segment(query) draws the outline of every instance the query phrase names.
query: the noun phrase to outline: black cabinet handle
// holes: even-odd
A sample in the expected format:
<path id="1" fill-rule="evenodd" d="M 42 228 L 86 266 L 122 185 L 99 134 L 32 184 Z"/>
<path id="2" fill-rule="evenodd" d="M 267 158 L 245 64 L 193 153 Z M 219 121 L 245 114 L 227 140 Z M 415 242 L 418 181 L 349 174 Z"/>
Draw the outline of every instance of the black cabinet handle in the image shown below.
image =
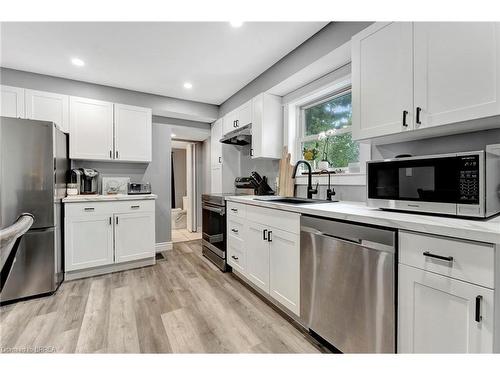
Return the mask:
<path id="1" fill-rule="evenodd" d="M 231 230 L 233 231 L 231 232 L 238 233 L 238 230 L 233 228 Z"/>
<path id="2" fill-rule="evenodd" d="M 109 153 L 110 159 L 114 158 L 113 157 L 112 150 L 110 150 Z"/>
<path id="3" fill-rule="evenodd" d="M 140 205 L 131 205 L 130 208 L 132 209 L 136 209 L 140 208 Z"/>
<path id="4" fill-rule="evenodd" d="M 113 218 L 109 217 L 109 225 L 112 225 L 112 219 Z"/>
<path id="5" fill-rule="evenodd" d="M 266 241 L 268 240 L 267 235 L 268 230 L 266 229 L 264 229 L 263 232 L 263 240 Z"/>
<path id="6" fill-rule="evenodd" d="M 234 212 L 238 212 L 238 209 L 234 208 L 231 208 L 231 211 Z"/>
<path id="7" fill-rule="evenodd" d="M 421 124 L 420 114 L 422 109 L 421 107 L 417 107 L 416 110 L 416 124 Z"/>
<path id="8" fill-rule="evenodd" d="M 483 297 L 480 295 L 479 294 L 476 298 L 475 313 L 475 320 L 476 322 L 480 322 L 482 321 L 481 310 L 481 305 Z"/>
<path id="9" fill-rule="evenodd" d="M 453 262 L 454 258 L 451 256 L 444 256 L 433 254 L 428 251 L 424 251 L 426 252 L 423 252 L 423 255 L 427 257 L 438 259 L 450 262 Z"/>
<path id="10" fill-rule="evenodd" d="M 234 260 L 238 260 L 239 258 L 233 255 L 230 257 L 234 259 Z"/>
<path id="11" fill-rule="evenodd" d="M 92 207 L 87 207 L 83 209 L 85 210 L 83 211 L 93 211 L 96 209 Z"/>
<path id="12" fill-rule="evenodd" d="M 404 110 L 403 113 L 403 117 L 402 124 L 405 128 L 406 127 L 408 126 L 407 121 L 407 119 L 408 111 Z"/>
<path id="13" fill-rule="evenodd" d="M 119 154 L 117 149 L 115 153 L 116 153 L 116 159 L 120 158 L 119 157 Z"/>
<path id="14" fill-rule="evenodd" d="M 234 120 L 233 123 L 233 128 L 236 128 L 236 120 Z"/>
<path id="15" fill-rule="evenodd" d="M 269 231 L 268 234 L 268 242 L 272 242 L 272 231 Z"/>
<path id="16" fill-rule="evenodd" d="M 218 157 L 219 163 L 220 165 L 222 163 L 221 156 Z"/>
<path id="17" fill-rule="evenodd" d="M 116 224 L 118 224 L 119 218 L 118 220 L 118 216 L 116 216 L 116 220 L 115 218 Z"/>
<path id="18" fill-rule="evenodd" d="M 250 156 L 254 156 L 254 151 L 252 147 L 250 150 Z"/>

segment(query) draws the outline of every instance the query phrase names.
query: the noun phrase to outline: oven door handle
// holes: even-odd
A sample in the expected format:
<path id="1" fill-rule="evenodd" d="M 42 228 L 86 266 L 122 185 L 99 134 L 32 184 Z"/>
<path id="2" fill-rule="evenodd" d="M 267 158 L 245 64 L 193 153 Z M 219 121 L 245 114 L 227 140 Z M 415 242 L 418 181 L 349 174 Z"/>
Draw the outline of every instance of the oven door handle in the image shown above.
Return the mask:
<path id="1" fill-rule="evenodd" d="M 214 207 L 207 205 L 203 204 L 202 207 L 202 209 L 217 213 L 222 216 L 225 215 L 225 208 L 221 207 Z"/>

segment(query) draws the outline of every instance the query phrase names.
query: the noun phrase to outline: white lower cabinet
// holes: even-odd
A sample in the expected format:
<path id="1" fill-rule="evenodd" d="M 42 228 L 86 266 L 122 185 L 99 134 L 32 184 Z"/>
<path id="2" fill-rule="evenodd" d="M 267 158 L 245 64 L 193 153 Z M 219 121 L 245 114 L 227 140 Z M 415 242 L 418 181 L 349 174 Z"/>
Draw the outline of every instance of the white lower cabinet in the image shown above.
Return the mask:
<path id="1" fill-rule="evenodd" d="M 65 220 L 65 272 L 88 268 L 107 265 L 113 263 L 113 230 L 112 215 L 92 214 L 74 217 L 67 217 Z"/>
<path id="2" fill-rule="evenodd" d="M 413 267 L 399 264 L 399 353 L 493 353 L 493 308 L 494 294 L 493 290 L 457 280 Z"/>
<path id="3" fill-rule="evenodd" d="M 144 200 L 140 201 L 91 202 L 79 203 L 65 203 L 65 233 L 64 237 L 65 249 L 65 272 L 89 269 L 96 267 L 110 265 L 137 260 L 154 258 L 155 252 L 155 213 L 153 200 Z"/>
<path id="4" fill-rule="evenodd" d="M 288 212 L 228 202 L 227 234 L 228 264 L 241 274 L 252 284 L 264 293 L 293 313 L 299 316 L 300 310 L 300 258 L 299 227 L 300 215 Z M 234 228 L 238 230 L 238 236 L 231 233 Z"/>
<path id="5" fill-rule="evenodd" d="M 150 212 L 139 212 L 135 213 L 131 213 L 115 215 L 114 235 L 115 241 L 115 263 L 130 261 L 151 257 L 155 245 L 154 241 L 155 235 L 155 222 L 154 213 Z"/>
<path id="6" fill-rule="evenodd" d="M 270 261 L 270 243 L 267 238 L 269 230 L 267 227 L 258 223 L 247 221 L 246 226 L 246 235 L 245 240 L 246 248 L 247 276 L 252 283 L 268 294 L 270 291 L 269 283 L 270 277 L 270 271 L 269 267 Z"/>
<path id="7" fill-rule="evenodd" d="M 494 288 L 493 276 L 494 268 L 493 245 L 405 231 L 399 231 L 398 297 L 398 353 L 492 353 L 494 349 Z"/>

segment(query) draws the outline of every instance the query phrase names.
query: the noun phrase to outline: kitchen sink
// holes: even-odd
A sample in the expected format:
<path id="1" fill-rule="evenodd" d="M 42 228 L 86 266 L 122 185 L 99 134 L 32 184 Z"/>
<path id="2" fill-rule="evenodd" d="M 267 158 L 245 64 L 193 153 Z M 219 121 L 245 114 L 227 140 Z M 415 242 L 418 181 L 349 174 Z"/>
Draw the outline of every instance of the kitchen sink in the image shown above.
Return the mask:
<path id="1" fill-rule="evenodd" d="M 313 204 L 326 203 L 339 202 L 335 200 L 330 201 L 328 200 L 312 199 L 293 197 L 287 197 L 273 196 L 271 197 L 262 197 L 254 198 L 254 200 L 259 201 L 265 201 L 275 203 L 279 203 L 296 205 L 307 204 Z"/>

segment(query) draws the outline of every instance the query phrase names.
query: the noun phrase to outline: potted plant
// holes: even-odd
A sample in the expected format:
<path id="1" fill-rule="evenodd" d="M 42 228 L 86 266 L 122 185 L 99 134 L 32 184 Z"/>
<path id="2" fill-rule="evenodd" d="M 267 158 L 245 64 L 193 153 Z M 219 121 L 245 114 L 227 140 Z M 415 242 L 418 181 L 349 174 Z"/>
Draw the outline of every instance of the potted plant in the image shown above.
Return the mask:
<path id="1" fill-rule="evenodd" d="M 328 169 L 329 168 L 328 155 L 328 149 L 330 138 L 336 134 L 336 129 L 331 129 L 327 131 L 324 131 L 318 134 L 318 140 L 320 141 L 324 140 L 323 152 L 323 156 L 322 160 L 318 163 L 318 168 L 322 170 L 324 169 Z"/>
<path id="2" fill-rule="evenodd" d="M 303 150 L 303 156 L 305 160 L 309 162 L 312 166 L 313 169 L 315 169 L 315 160 L 318 154 L 318 144 L 317 142 L 311 147 L 304 147 Z"/>

